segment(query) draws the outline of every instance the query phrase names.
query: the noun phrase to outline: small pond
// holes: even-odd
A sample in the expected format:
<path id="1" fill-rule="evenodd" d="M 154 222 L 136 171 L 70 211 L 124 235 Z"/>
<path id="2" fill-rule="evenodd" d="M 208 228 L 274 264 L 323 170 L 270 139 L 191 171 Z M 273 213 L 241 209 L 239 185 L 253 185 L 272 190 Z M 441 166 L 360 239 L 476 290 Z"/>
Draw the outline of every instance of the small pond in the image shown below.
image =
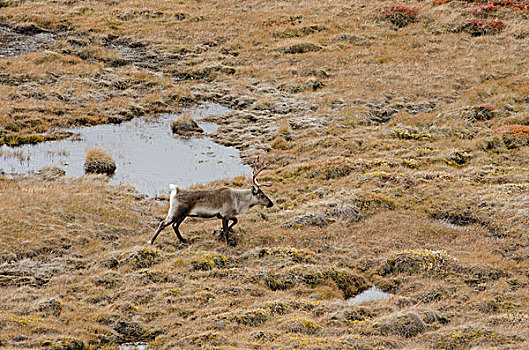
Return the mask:
<path id="1" fill-rule="evenodd" d="M 376 286 L 372 286 L 371 288 L 366 290 L 352 298 L 351 298 L 346 301 L 350 304 L 357 304 L 370 301 L 381 300 L 386 300 L 393 296 L 392 294 L 383 292 L 384 291 L 379 290 Z"/>
<path id="2" fill-rule="evenodd" d="M 120 350 L 146 350 L 148 346 L 148 343 L 140 342 L 136 342 L 138 343 L 126 343 L 120 344 L 119 349 Z"/>
<path id="3" fill-rule="evenodd" d="M 213 142 L 207 135 L 216 130 L 217 124 L 199 122 L 209 115 L 225 115 L 231 110 L 218 104 L 207 104 L 189 110 L 200 125 L 206 132 L 206 136 L 183 139 L 173 135 L 170 128 L 170 122 L 178 116 L 169 113 L 153 120 L 136 119 L 116 125 L 110 124 L 70 129 L 79 136 L 58 141 L 45 142 L 35 145 L 26 145 L 14 148 L 5 146 L 0 147 L 0 172 L 7 176 L 13 176 L 37 171 L 47 165 L 56 165 L 65 170 L 67 176 L 81 176 L 85 173 L 83 168 L 87 150 L 96 146 L 106 150 L 111 154 L 116 162 L 117 170 L 110 180 L 112 184 L 129 183 L 135 186 L 140 192 L 153 196 L 169 193 L 169 184 L 173 183 L 183 188 L 199 183 L 251 174 L 251 167 L 241 164 L 238 149 L 222 146 Z"/>

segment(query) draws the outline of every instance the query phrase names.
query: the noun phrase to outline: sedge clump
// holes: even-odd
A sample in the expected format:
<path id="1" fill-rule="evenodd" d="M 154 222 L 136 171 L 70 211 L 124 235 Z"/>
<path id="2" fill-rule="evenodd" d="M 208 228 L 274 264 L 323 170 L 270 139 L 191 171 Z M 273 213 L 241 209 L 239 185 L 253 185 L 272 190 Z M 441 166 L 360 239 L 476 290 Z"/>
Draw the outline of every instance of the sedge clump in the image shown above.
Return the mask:
<path id="1" fill-rule="evenodd" d="M 114 174 L 116 168 L 116 164 L 114 160 L 110 154 L 106 151 L 102 149 L 98 148 L 93 148 L 88 150 L 85 161 L 84 166 L 85 173 L 105 174 L 110 175 Z"/>
<path id="2" fill-rule="evenodd" d="M 181 115 L 181 116 L 171 122 L 171 129 L 174 134 L 185 136 L 189 136 L 198 133 L 204 133 L 203 129 L 198 125 L 191 115 L 186 113 Z"/>

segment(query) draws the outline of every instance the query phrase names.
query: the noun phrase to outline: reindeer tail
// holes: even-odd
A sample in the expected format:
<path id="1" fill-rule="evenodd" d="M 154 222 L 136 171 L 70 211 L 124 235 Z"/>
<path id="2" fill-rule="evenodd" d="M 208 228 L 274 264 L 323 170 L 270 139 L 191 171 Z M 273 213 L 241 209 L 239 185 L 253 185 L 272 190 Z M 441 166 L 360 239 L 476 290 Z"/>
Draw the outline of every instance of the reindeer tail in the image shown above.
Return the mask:
<path id="1" fill-rule="evenodd" d="M 170 199 L 170 203 L 173 203 L 179 190 L 178 186 L 173 184 L 170 184 L 169 186 L 171 189 Z"/>

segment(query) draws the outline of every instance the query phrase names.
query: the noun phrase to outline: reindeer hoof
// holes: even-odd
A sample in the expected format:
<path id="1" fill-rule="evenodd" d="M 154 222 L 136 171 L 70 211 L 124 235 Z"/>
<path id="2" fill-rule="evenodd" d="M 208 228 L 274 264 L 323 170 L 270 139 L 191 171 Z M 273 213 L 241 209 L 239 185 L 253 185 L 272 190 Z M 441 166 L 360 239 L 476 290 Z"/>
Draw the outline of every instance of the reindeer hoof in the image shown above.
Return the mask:
<path id="1" fill-rule="evenodd" d="M 233 247 L 237 246 L 238 242 L 238 241 L 235 237 L 231 236 L 230 237 L 226 239 L 227 246 L 228 245 L 230 246 Z"/>

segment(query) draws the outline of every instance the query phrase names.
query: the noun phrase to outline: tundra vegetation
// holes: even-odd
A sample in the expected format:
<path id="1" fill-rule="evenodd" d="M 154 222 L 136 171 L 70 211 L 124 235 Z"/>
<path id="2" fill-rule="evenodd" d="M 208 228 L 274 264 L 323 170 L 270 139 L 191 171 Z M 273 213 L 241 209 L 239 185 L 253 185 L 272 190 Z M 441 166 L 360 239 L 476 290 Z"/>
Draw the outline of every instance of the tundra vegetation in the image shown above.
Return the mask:
<path id="1" fill-rule="evenodd" d="M 7 348 L 114 349 L 125 342 L 147 342 L 152 348 L 271 349 L 410 349 L 529 348 L 529 229 L 529 89 L 527 70 L 529 43 L 528 5 L 526 1 L 270 1 L 257 0 L 165 1 L 65 1 L 1 0 L 0 7 L 0 144 L 15 145 L 65 137 L 58 129 L 152 117 L 202 102 L 217 102 L 234 109 L 229 115 L 211 119 L 221 125 L 211 136 L 221 144 L 237 147 L 248 164 L 258 153 L 271 164 L 263 180 L 275 182 L 265 193 L 275 202 L 274 208 L 249 210 L 234 229 L 238 245 L 231 248 L 212 234 L 219 221 L 183 222 L 187 245 L 166 234 L 151 247 L 145 244 L 167 211 L 167 204 L 144 196 L 129 185 L 109 186 L 104 175 L 90 174 L 77 179 L 56 175 L 0 179 L 0 346 Z M 345 300 L 373 286 L 394 295 L 390 299 L 352 305 Z M 246 188 L 252 179 L 241 177 L 194 187 L 200 189 L 224 186 Z"/>

